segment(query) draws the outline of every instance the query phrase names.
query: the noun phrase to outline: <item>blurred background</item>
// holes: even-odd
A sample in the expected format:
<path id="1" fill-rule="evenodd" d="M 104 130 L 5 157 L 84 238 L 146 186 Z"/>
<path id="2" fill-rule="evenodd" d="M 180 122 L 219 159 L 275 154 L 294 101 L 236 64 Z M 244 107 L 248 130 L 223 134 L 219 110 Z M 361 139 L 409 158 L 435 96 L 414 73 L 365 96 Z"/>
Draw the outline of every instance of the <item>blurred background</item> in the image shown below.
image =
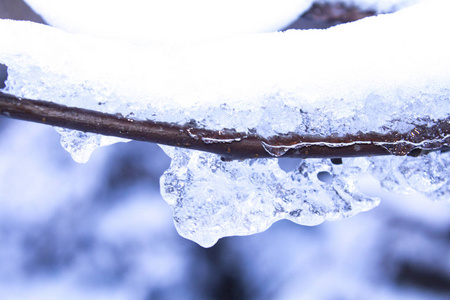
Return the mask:
<path id="1" fill-rule="evenodd" d="M 378 208 L 350 219 L 309 227 L 301 226 L 281 220 L 264 233 L 245 237 L 224 238 L 211 248 L 205 249 L 179 236 L 174 227 L 170 209 L 159 194 L 159 178 L 171 162 L 157 145 L 135 142 L 114 145 L 96 150 L 87 164 L 76 164 L 59 144 L 59 135 L 50 127 L 0 117 L 0 299 L 146 299 L 346 299 L 450 299 L 450 204 L 432 202 L 419 195 L 402 196 L 390 194 L 380 189 L 378 184 L 368 179 L 361 179 L 367 193 L 383 200 Z M 373 13 L 343 7 L 315 5 L 289 28 L 322 28 Z M 0 0 L 0 17 L 45 22 L 20 0 Z M 6 69 L 4 65 L 0 85 L 4 82 Z M 340 10 L 345 9 L 347 19 L 343 20 Z"/>

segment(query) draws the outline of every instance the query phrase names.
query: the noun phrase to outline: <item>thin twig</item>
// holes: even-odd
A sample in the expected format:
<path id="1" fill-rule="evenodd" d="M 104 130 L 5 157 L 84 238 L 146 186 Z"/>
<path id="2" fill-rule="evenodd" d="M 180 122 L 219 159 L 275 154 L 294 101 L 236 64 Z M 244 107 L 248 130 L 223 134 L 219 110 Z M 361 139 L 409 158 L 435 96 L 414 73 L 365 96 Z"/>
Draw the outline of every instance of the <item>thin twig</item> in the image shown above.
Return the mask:
<path id="1" fill-rule="evenodd" d="M 269 138 L 264 138 L 256 134 L 248 134 L 229 129 L 224 129 L 219 131 L 197 128 L 191 124 L 180 125 L 161 122 L 136 120 L 116 115 L 74 107 L 70 107 L 46 101 L 34 100 L 20 98 L 0 92 L 0 114 L 7 117 L 87 132 L 161 144 L 215 153 L 227 159 L 264 158 L 278 156 L 288 157 L 311 158 L 357 157 L 394 154 L 401 155 L 417 155 L 424 151 L 445 150 L 449 149 L 450 139 L 450 118 L 446 119 L 431 127 L 419 126 L 407 133 L 398 133 L 394 132 L 384 135 L 373 133 L 363 133 L 355 135 L 337 136 L 300 136 L 296 134 L 281 135 Z"/>

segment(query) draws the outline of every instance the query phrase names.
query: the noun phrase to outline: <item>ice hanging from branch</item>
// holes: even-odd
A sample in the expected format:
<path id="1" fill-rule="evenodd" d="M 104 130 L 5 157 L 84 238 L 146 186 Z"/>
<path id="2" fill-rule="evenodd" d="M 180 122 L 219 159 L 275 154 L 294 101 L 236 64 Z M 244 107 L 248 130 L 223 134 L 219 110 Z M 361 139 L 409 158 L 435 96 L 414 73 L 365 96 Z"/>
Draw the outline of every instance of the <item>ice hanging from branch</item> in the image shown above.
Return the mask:
<path id="1" fill-rule="evenodd" d="M 317 225 L 326 220 L 330 221 L 348 217 L 373 208 L 378 205 L 379 199 L 365 196 L 360 190 L 357 179 L 365 172 L 371 173 L 388 189 L 398 192 L 421 192 L 433 199 L 439 199 L 448 201 L 450 189 L 450 153 L 434 153 L 417 158 L 404 157 L 353 158 L 343 159 L 342 164 L 334 164 L 328 159 L 317 159 L 303 160 L 292 172 L 285 172 L 280 168 L 276 159 L 259 159 L 242 161 L 224 162 L 216 155 L 203 152 L 181 149 L 175 150 L 169 147 L 163 148 L 172 159 L 171 166 L 161 178 L 161 191 L 164 198 L 173 208 L 175 224 L 180 234 L 206 247 L 214 245 L 220 237 L 252 234 L 266 230 L 271 224 L 281 219 L 287 219 L 302 225 Z"/>
<path id="2" fill-rule="evenodd" d="M 450 46 L 444 37 L 450 24 L 445 14 L 449 7 L 446 1 L 432 0 L 390 15 L 375 17 L 325 30 L 293 31 L 187 43 L 150 43 L 134 44 L 67 34 L 58 30 L 32 24 L 0 21 L 0 32 L 6 41 L 0 52 L 0 62 L 8 66 L 7 92 L 23 97 L 48 100 L 63 104 L 121 114 L 128 117 L 183 124 L 190 123 L 197 127 L 217 130 L 233 128 L 240 132 L 252 132 L 268 137 L 291 132 L 300 135 L 341 136 L 346 134 L 369 133 L 409 132 L 420 126 L 430 127 L 449 117 L 450 107 Z M 243 162 L 222 162 L 218 156 L 191 151 L 164 148 L 173 159 L 171 167 L 162 178 L 162 190 L 166 200 L 173 206 L 177 228 L 185 236 L 209 247 L 221 236 L 259 232 L 278 219 L 287 218 L 299 223 L 311 225 L 352 215 L 375 206 L 377 201 L 359 193 L 355 178 L 359 174 L 366 171 L 373 172 L 388 187 L 400 184 L 438 198 L 448 199 L 448 154 L 438 154 L 411 161 L 407 158 L 345 159 L 343 165 L 334 165 L 328 160 L 303 161 L 297 170 L 287 173 L 279 169 L 275 160 L 251 160 Z M 62 130 L 62 143 L 77 161 L 85 162 L 95 147 L 117 141 L 102 137 Z M 434 147 L 435 143 L 448 144 L 448 135 L 431 142 L 421 148 Z M 332 183 L 321 182 L 316 176 L 321 172 L 328 172 Z M 412 149 L 408 145 L 400 149 L 394 144 L 392 152 L 405 154 Z M 282 149 L 292 145 L 268 145 L 266 149 Z M 429 172 L 415 172 L 425 168 L 432 167 Z"/>
<path id="3" fill-rule="evenodd" d="M 357 177 L 369 167 L 370 163 L 364 158 L 345 160 L 344 164 L 333 165 L 329 159 L 314 159 L 302 161 L 295 171 L 287 173 L 280 168 L 276 159 L 259 159 L 242 161 L 224 162 L 217 155 L 189 150 L 175 150 L 164 146 L 165 151 L 172 159 L 171 167 L 166 171 L 161 180 L 161 189 L 163 197 L 173 207 L 175 223 L 180 234 L 206 247 L 213 246 L 221 236 L 246 235 L 264 231 L 274 222 L 281 219 L 288 219 L 303 225 L 316 225 L 326 220 L 335 220 L 368 210 L 378 205 L 379 199 L 366 197 L 358 190 Z M 330 182 L 322 182 L 318 175 L 322 172 L 331 176 Z"/>

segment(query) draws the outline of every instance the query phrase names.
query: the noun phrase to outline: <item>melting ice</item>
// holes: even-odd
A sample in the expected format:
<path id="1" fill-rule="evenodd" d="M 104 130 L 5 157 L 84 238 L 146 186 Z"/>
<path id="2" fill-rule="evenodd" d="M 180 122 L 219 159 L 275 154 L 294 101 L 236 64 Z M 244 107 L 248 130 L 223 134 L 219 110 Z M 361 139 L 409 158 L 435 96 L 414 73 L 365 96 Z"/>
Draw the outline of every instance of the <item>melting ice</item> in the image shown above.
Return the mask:
<path id="1" fill-rule="evenodd" d="M 302 225 L 316 225 L 326 220 L 338 220 L 370 209 L 378 205 L 379 199 L 365 196 L 359 189 L 358 178 L 365 172 L 372 173 L 387 189 L 398 192 L 421 192 L 433 199 L 449 200 L 450 153 L 435 153 L 417 158 L 405 157 L 352 158 L 344 159 L 342 164 L 334 164 L 328 159 L 313 159 L 303 160 L 292 172 L 285 172 L 280 168 L 276 159 L 260 159 L 241 161 L 223 162 L 218 155 L 183 149 L 174 149 L 164 146 L 163 148 L 172 159 L 171 165 L 161 178 L 161 191 L 164 198 L 173 208 L 175 224 L 180 234 L 206 247 L 211 246 L 222 236 L 245 235 L 263 231 L 276 221 L 282 219 L 287 219 Z M 321 180 L 319 173 L 328 174 L 329 180 Z"/>
<path id="2" fill-rule="evenodd" d="M 293 31 L 211 39 L 181 43 L 147 41 L 138 43 L 70 34 L 50 27 L 24 22 L 0 21 L 0 33 L 4 41 L 0 50 L 0 62 L 9 68 L 5 91 L 22 97 L 48 100 L 63 104 L 158 121 L 186 123 L 194 119 L 199 126 L 211 129 L 233 128 L 240 132 L 255 132 L 265 137 L 291 132 L 300 135 L 339 135 L 363 132 L 407 132 L 424 123 L 430 126 L 450 116 L 450 43 L 445 39 L 450 23 L 445 13 L 450 9 L 448 0 L 429 0 L 390 15 L 378 16 L 324 30 Z M 173 207 L 176 224 L 181 234 L 205 246 L 211 246 L 221 236 L 249 234 L 262 231 L 275 221 L 284 218 L 306 225 L 312 225 L 349 216 L 374 207 L 379 201 L 365 196 L 358 191 L 357 176 L 364 172 L 371 172 L 387 189 L 419 190 L 432 198 L 449 200 L 449 153 L 436 153 L 418 158 L 395 157 L 344 159 L 343 165 L 336 165 L 327 160 L 304 160 L 292 173 L 279 169 L 276 159 L 252 160 L 241 162 L 224 162 L 216 155 L 163 147 L 172 159 L 172 165 L 161 180 L 161 190 L 167 202 Z M 60 129 L 63 145 L 78 162 L 86 162 L 94 148 L 119 140 Z M 320 172 L 327 172 L 332 180 L 324 182 L 317 177 Z M 282 155 L 285 148 L 281 147 L 277 153 Z"/>

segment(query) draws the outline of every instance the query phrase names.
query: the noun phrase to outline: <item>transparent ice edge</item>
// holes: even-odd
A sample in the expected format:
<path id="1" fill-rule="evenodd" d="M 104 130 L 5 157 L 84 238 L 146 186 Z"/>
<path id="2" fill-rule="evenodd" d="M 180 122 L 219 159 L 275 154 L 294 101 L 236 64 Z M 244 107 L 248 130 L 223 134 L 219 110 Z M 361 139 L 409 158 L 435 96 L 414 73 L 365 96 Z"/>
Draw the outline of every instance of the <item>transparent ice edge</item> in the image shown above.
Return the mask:
<path id="1" fill-rule="evenodd" d="M 91 133 L 74 130 L 63 128 L 55 127 L 56 131 L 61 135 L 61 140 L 60 142 L 63 149 L 70 153 L 73 160 L 78 163 L 87 163 L 94 150 L 100 147 L 111 145 L 120 142 L 128 142 L 132 140 L 109 136 L 107 136 Z"/>
<path id="2" fill-rule="evenodd" d="M 381 199 L 366 196 L 359 190 L 358 179 L 362 173 L 368 172 L 376 177 L 384 188 L 397 192 L 419 192 L 433 199 L 449 202 L 450 153 L 435 152 L 416 158 L 408 157 L 344 158 L 342 164 L 333 164 L 330 159 L 314 159 L 302 160 L 294 171 L 286 172 L 280 168 L 276 158 L 268 159 L 251 159 L 243 161 L 222 161 L 218 155 L 196 151 L 162 146 L 164 150 L 172 159 L 171 165 L 161 178 L 161 193 L 168 204 L 172 207 L 175 225 L 180 235 L 205 247 L 211 247 L 221 238 L 226 236 L 247 235 L 264 231 L 278 220 L 287 219 L 299 224 L 310 226 L 349 217 L 376 207 Z M 322 172 L 328 173 L 330 180 L 325 182 L 319 179 Z"/>

